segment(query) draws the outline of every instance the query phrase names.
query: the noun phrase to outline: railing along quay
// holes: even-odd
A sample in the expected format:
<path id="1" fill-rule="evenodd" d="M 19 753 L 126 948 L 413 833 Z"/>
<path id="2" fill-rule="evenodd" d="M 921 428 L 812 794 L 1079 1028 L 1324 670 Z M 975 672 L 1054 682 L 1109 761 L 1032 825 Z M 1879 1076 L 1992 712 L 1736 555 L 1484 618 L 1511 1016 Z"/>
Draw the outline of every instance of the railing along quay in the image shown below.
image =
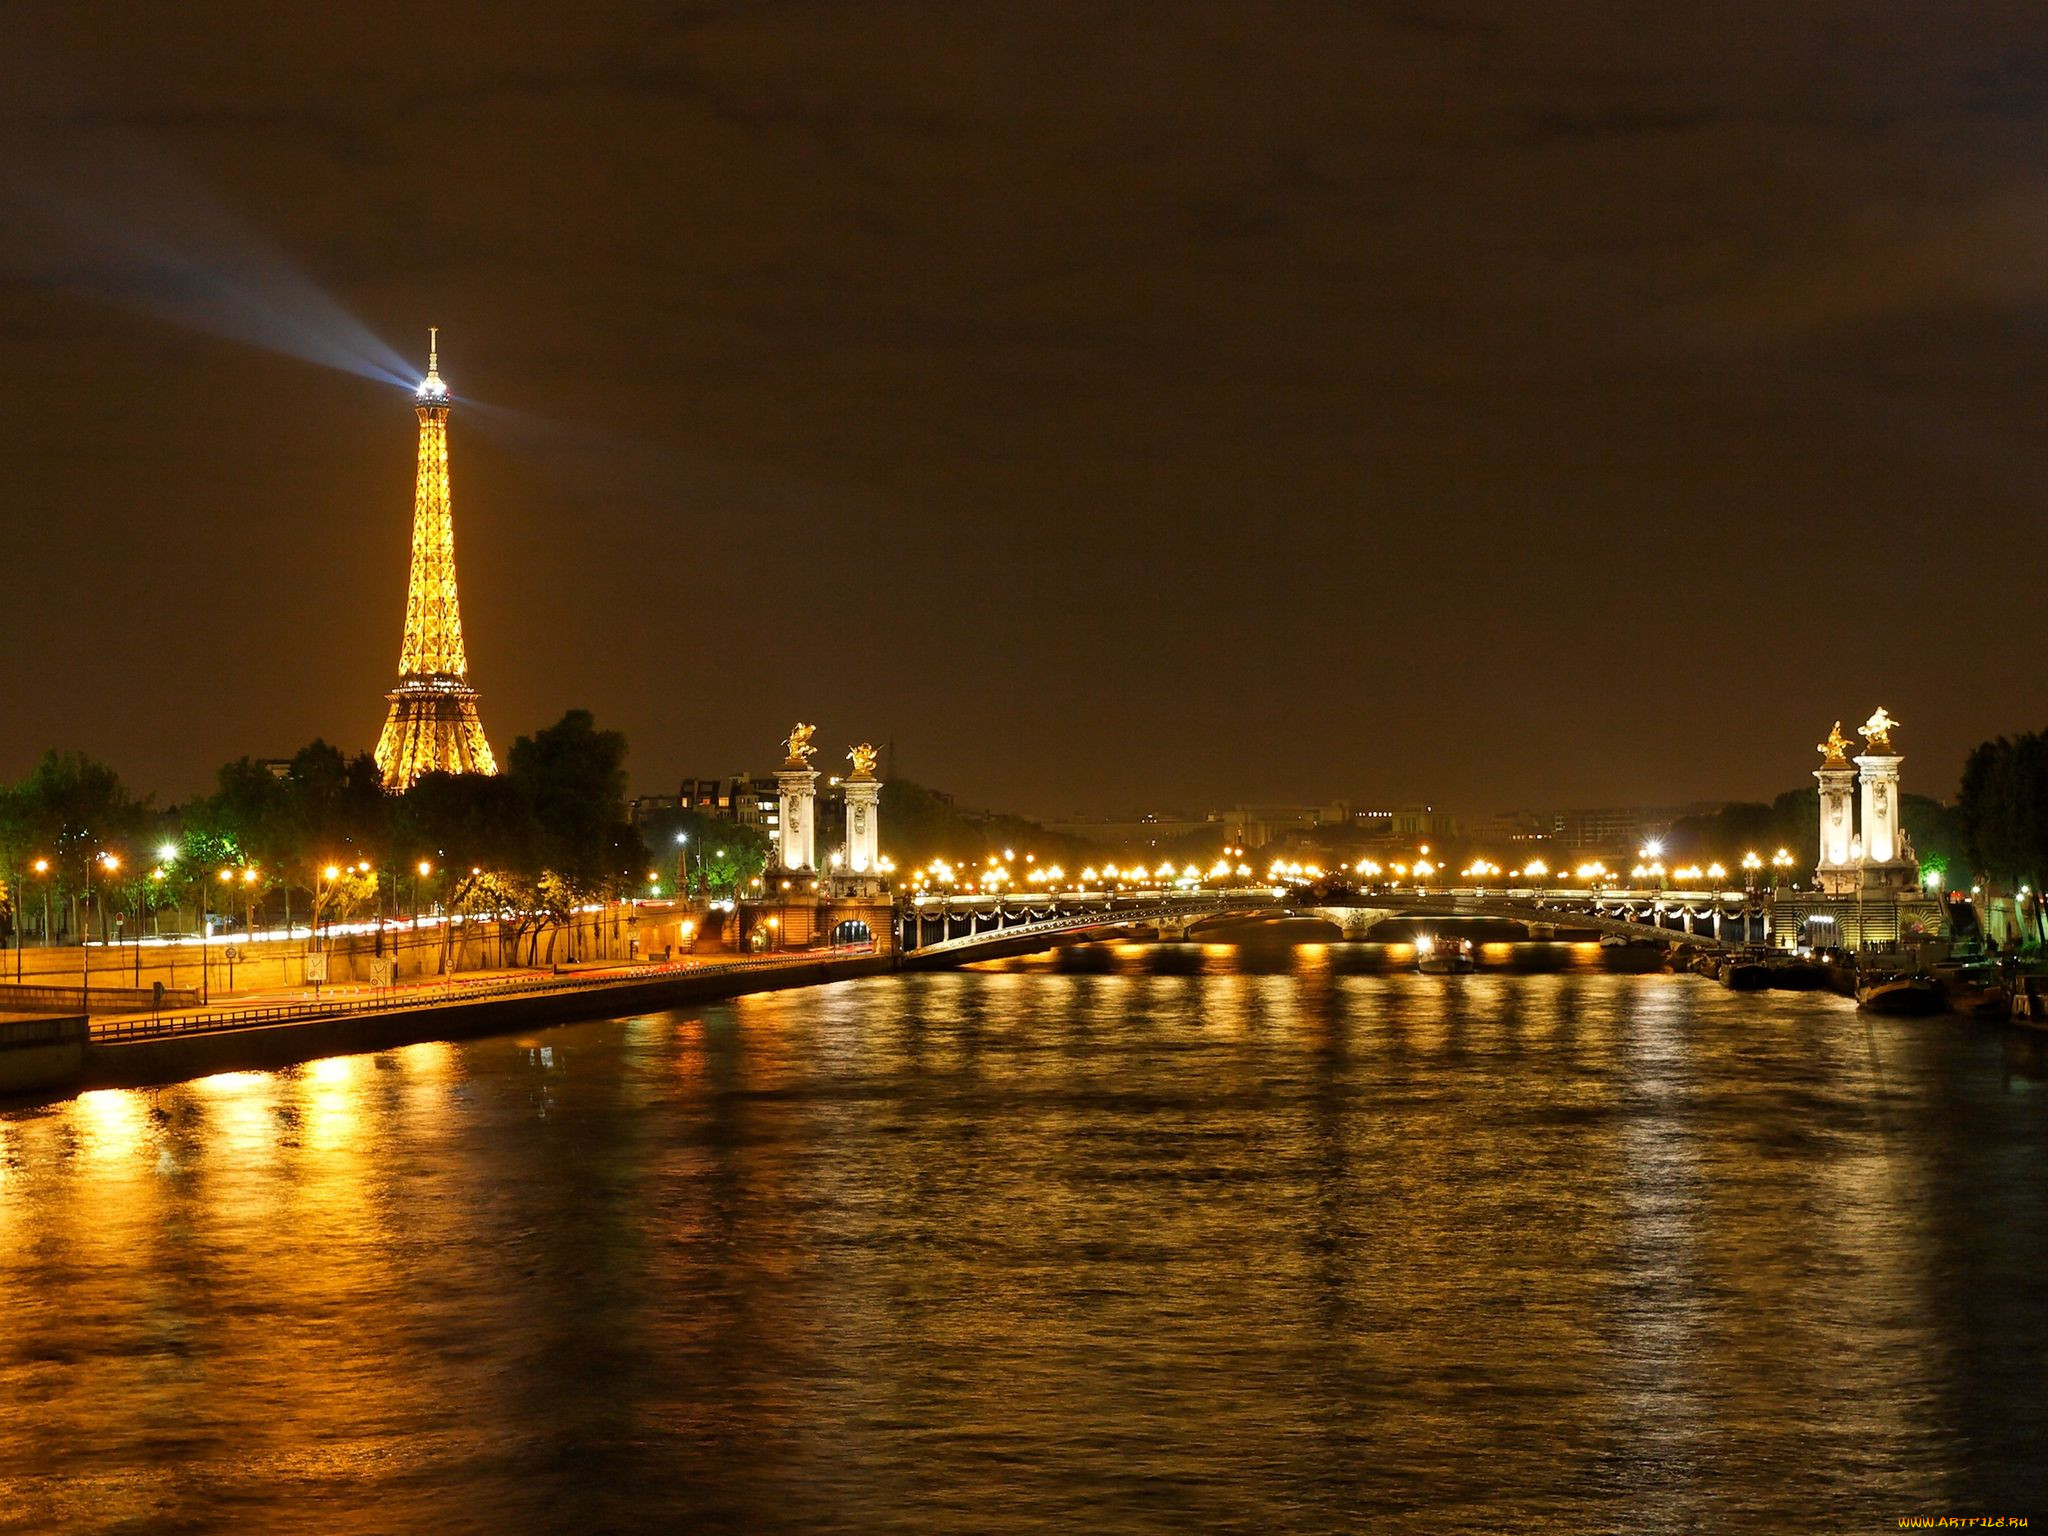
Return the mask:
<path id="1" fill-rule="evenodd" d="M 262 1024 L 318 1020 L 504 997 L 593 991 L 621 983 L 663 977 L 706 976 L 765 970 L 835 958 L 856 958 L 871 951 L 864 949 L 821 954 L 787 955 L 695 965 L 655 964 L 576 977 L 543 977 L 501 982 L 452 983 L 439 987 L 381 989 L 375 996 L 322 1003 L 282 1004 L 160 1017 L 132 1017 L 92 1023 L 90 1036 L 96 1044 L 230 1030 Z"/>

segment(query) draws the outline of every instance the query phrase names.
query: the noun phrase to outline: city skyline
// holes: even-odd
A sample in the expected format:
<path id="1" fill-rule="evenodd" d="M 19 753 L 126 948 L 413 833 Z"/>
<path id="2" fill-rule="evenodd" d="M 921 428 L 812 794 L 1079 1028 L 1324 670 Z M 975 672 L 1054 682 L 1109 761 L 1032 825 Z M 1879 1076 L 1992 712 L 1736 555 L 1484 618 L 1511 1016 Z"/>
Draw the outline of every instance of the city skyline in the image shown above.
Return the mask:
<path id="1" fill-rule="evenodd" d="M 1380 791 L 1469 809 L 1765 798 L 1807 772 L 1770 752 L 1858 698 L 1886 697 L 1914 724 L 1915 782 L 1945 794 L 1970 746 L 2048 708 L 2048 684 L 2018 668 L 2001 699 L 1953 686 L 1965 638 L 1986 637 L 1981 540 L 2022 566 L 2042 555 L 2031 278 L 1977 256 L 2027 239 L 2021 143 L 2038 107 L 2011 75 L 2016 40 L 1984 15 L 1842 44 L 1824 15 L 1775 18 L 1771 50 L 1662 17 L 1615 37 L 1590 80 L 1574 63 L 1591 11 L 1531 21 L 1425 6 L 1400 21 L 1298 8 L 1248 30 L 1226 9 L 1134 13 L 1119 43 L 969 7 L 912 30 L 904 69 L 825 12 L 606 17 L 571 55 L 515 24 L 476 48 L 455 24 L 377 16 L 329 58 L 282 21 L 152 40 L 68 7 L 11 12 L 10 50 L 39 64 L 6 98 L 0 326 L 17 446 L 8 463 L 24 664 L 0 675 L 7 775 L 49 744 L 92 750 L 168 800 L 200 789 L 221 757 L 374 742 L 404 582 L 413 338 L 429 322 L 460 338 L 457 475 L 474 676 L 508 735 L 584 704 L 633 740 L 635 785 L 765 762 L 782 717 L 823 712 L 856 736 L 898 740 L 924 781 L 1042 816 Z M 1142 42 L 1188 89 L 1134 89 L 1121 63 Z M 1336 57 L 1389 71 L 1388 90 L 1332 90 Z M 1511 84 L 1481 62 L 1495 31 L 1527 59 Z M 565 154 L 618 143 L 586 186 Z M 857 664 L 818 671 L 849 627 Z M 1667 101 L 1665 71 L 1682 56 L 1696 77 Z"/>
<path id="2" fill-rule="evenodd" d="M 119 7 L 8 0 L 0 21 L 0 939 L 0 1437 L 9 1531 L 631 1532 L 1846 1531 L 2026 1525 L 2047 1461 L 2048 701 L 2027 577 L 2048 555 L 2042 172 L 2048 42 L 2029 7 L 1509 5 L 1497 0 L 620 0 Z"/>

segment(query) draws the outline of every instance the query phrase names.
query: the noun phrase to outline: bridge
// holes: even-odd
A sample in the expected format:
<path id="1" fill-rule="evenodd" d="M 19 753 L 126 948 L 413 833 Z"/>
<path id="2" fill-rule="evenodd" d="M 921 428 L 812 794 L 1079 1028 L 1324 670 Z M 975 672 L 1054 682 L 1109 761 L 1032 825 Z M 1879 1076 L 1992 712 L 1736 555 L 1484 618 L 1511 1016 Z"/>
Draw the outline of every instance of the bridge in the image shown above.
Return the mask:
<path id="1" fill-rule="evenodd" d="M 1104 935 L 1136 926 L 1154 927 L 1170 938 L 1191 938 L 1202 924 L 1237 917 L 1310 917 L 1333 923 L 1346 940 L 1364 940 L 1378 925 L 1393 919 L 1497 920 L 1521 924 L 1536 940 L 1554 937 L 1558 929 L 1715 949 L 1765 942 L 1770 930 L 1770 896 L 1762 892 L 1692 892 L 1651 889 L 1513 890 L 1457 889 L 1367 893 L 1350 905 L 1317 905 L 1268 886 L 1223 891 L 1073 892 L 1040 895 L 920 896 L 897 903 L 897 946 L 906 966 L 933 968 L 1042 950 L 1065 936 Z"/>
<path id="2" fill-rule="evenodd" d="M 1143 924 L 1185 938 L 1188 925 L 1202 919 L 1233 915 L 1267 915 L 1279 912 L 1278 900 L 1270 890 L 1228 897 L 1200 893 L 1184 896 L 1142 894 L 1120 897 L 1085 892 L 1028 904 L 971 898 L 940 898 L 898 908 L 899 951 L 907 967 L 937 967 L 1045 949 L 1064 934 L 1107 933 Z"/>

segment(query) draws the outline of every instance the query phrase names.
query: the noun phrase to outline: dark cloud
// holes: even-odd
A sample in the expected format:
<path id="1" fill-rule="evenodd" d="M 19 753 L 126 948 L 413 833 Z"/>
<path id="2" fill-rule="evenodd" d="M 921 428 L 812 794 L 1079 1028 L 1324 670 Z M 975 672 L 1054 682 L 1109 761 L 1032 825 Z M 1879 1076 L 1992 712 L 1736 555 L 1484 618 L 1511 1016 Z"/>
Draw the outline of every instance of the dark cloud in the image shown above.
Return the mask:
<path id="1" fill-rule="evenodd" d="M 290 8 L 211 0 L 160 31 L 54 1 L 10 7 L 10 56 L 45 60 L 0 96 L 0 159 L 36 214 L 1 231 L 0 361 L 12 437 L 0 480 L 13 520 L 20 667 L 0 668 L 1 772 L 49 742 L 79 742 L 179 790 L 225 754 L 373 735 L 397 640 L 413 426 L 402 394 L 190 333 L 212 274 L 262 296 L 266 328 L 212 328 L 276 348 L 319 293 L 409 357 L 445 326 L 467 622 L 488 724 L 499 739 L 581 702 L 628 729 L 646 781 L 757 762 L 796 715 L 881 740 L 970 796 L 1043 809 L 1335 793 L 1493 805 L 1768 793 L 1800 779 L 1814 728 L 1883 699 L 1911 723 L 1909 769 L 1943 782 L 1979 735 L 2040 723 L 2048 689 L 1972 637 L 2023 619 L 1984 572 L 2040 560 L 2043 213 L 2036 170 L 2048 57 L 2025 8 L 1480 4 L 627 4 L 576 13 L 529 3 L 368 4 L 329 24 Z M 92 240 L 34 238 L 60 200 L 89 212 Z M 138 303 L 153 319 L 82 302 L 80 287 Z"/>

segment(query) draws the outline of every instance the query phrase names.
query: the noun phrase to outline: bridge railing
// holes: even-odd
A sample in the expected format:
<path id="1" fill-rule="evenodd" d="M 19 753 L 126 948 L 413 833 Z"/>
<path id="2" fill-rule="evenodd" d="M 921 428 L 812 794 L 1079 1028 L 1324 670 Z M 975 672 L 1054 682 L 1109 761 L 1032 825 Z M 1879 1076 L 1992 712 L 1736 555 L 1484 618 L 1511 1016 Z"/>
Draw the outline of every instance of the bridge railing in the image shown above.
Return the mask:
<path id="1" fill-rule="evenodd" d="M 1130 923 L 1184 918 L 1220 912 L 1246 910 L 1252 903 L 1209 896 L 1165 902 L 1153 900 L 1097 906 L 1040 917 L 1027 916 L 1028 907 L 994 910 L 995 925 L 925 943 L 905 942 L 902 947 L 903 954 L 921 956 L 952 952 L 1023 938 Z M 913 926 L 904 929 L 907 940 L 922 936 L 914 933 L 915 912 L 906 914 Z M 1012 912 L 1021 920 L 1005 922 L 1001 919 Z M 982 908 L 970 911 L 970 919 L 984 914 Z M 1262 893 L 1269 904 L 1273 899 L 1269 890 Z"/>
<path id="2" fill-rule="evenodd" d="M 830 951 L 805 952 L 701 964 L 676 962 L 609 969 L 585 974 L 377 989 L 372 994 L 297 1004 L 279 1004 L 97 1020 L 91 1022 L 91 1040 L 110 1043 L 231 1030 L 271 1024 L 312 1021 L 514 997 L 598 991 L 613 985 L 663 977 L 710 976 L 836 958 Z"/>

